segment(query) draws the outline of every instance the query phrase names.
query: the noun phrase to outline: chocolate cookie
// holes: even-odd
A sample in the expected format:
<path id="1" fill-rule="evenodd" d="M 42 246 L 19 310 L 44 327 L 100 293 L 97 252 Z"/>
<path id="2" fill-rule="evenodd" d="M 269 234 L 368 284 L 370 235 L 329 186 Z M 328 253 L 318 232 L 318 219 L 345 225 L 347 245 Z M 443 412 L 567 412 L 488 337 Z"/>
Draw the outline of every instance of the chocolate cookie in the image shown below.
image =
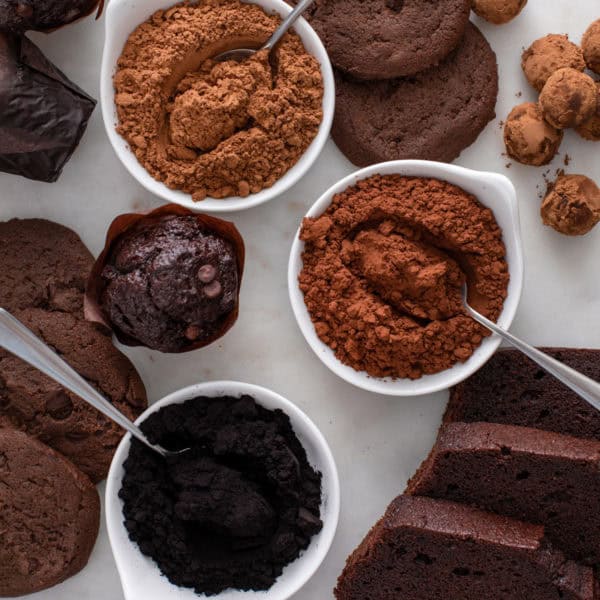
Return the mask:
<path id="1" fill-rule="evenodd" d="M 18 428 L 41 440 L 70 459 L 95 482 L 105 479 L 113 453 L 123 434 L 123 430 L 80 399 L 67 392 L 58 384 L 20 360 L 0 350 L 0 426 Z M 17 314 L 18 318 L 37 335 L 53 348 L 74 368 L 130 418 L 136 418 L 147 405 L 146 394 L 142 381 L 130 361 L 113 346 L 111 339 L 94 325 L 67 313 L 45 311 L 41 309 L 28 309 Z"/>
<path id="2" fill-rule="evenodd" d="M 77 235 L 71 230 L 59 224 L 40 219 L 30 219 L 22 220 L 14 219 L 7 222 L 0 222 L 0 306 L 12 312 L 26 308 L 34 307 L 71 312 L 82 312 L 83 302 L 83 294 L 87 277 L 93 264 L 93 257 Z"/>
<path id="3" fill-rule="evenodd" d="M 470 24 L 461 45 L 440 65 L 413 77 L 377 82 L 360 82 L 352 79 L 338 71 L 336 75 L 336 109 L 332 132 L 333 139 L 346 157 L 356 165 L 363 166 L 383 161 L 399 159 L 423 159 L 450 162 L 475 141 L 479 134 L 493 117 L 498 90 L 498 74 L 495 54 L 484 37 L 474 25 Z"/>
<path id="4" fill-rule="evenodd" d="M 55 585 L 74 575 L 86 565 L 98 533 L 100 513 L 100 502 L 97 491 L 90 480 L 69 461 L 48 447 L 25 434 L 11 429 L 0 429 L 0 596 L 15 596 L 33 593 Z"/>
<path id="5" fill-rule="evenodd" d="M 309 21 L 324 43 L 334 66 L 357 78 L 366 79 L 384 79 L 412 75 L 439 63 L 460 43 L 469 19 L 471 0 L 317 0 L 309 13 Z"/>

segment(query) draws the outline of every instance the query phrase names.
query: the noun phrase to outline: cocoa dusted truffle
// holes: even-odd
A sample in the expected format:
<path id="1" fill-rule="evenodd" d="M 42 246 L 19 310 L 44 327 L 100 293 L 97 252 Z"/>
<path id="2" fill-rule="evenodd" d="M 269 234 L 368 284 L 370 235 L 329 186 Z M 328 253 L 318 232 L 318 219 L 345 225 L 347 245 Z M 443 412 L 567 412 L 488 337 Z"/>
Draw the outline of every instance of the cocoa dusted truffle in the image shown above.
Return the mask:
<path id="1" fill-rule="evenodd" d="M 495 24 L 503 24 L 508 22 L 517 17 L 527 3 L 527 0 L 472 0 L 472 9 L 477 15 L 489 22 Z"/>
<path id="2" fill-rule="evenodd" d="M 213 340 L 222 335 L 224 322 L 237 308 L 241 273 L 233 243 L 201 223 L 198 216 L 188 215 L 163 214 L 143 218 L 119 236 L 109 250 L 100 275 L 103 287 L 99 300 L 101 310 L 115 330 L 150 348 L 166 352 L 177 352 L 190 349 L 190 345 Z"/>
<path id="3" fill-rule="evenodd" d="M 510 157 L 525 165 L 539 166 L 547 164 L 553 159 L 557 152 L 563 138 L 563 132 L 545 121 L 538 105 L 534 103 L 528 102 L 516 106 L 509 115 L 506 121 L 504 129 L 504 139 L 507 152 Z"/>
<path id="4" fill-rule="evenodd" d="M 589 119 L 576 128 L 577 133 L 585 139 L 592 141 L 600 141 L 600 82 L 596 82 L 597 94 L 597 99 L 596 110 L 590 119 Z"/>
<path id="5" fill-rule="evenodd" d="M 105 0 L 0 0 L 0 29 L 2 30 L 20 33 L 30 30 L 41 31 L 49 31 L 64 26 L 90 14 L 97 8 L 100 16 Z"/>
<path id="6" fill-rule="evenodd" d="M 597 89 L 594 80 L 586 74 L 571 68 L 559 69 L 548 79 L 540 95 L 539 100 L 542 113 L 546 121 L 555 127 L 562 129 L 579 126 L 593 116 L 597 105 Z"/>
<path id="7" fill-rule="evenodd" d="M 581 48 L 569 41 L 567 35 L 550 34 L 535 41 L 522 55 L 522 69 L 528 81 L 537 91 L 541 91 L 549 77 L 559 69 L 569 67 L 582 72 L 585 68 L 585 62 Z"/>
<path id="8" fill-rule="evenodd" d="M 599 19 L 592 23 L 583 36 L 582 45 L 584 57 L 588 67 L 600 75 L 600 19 Z"/>
<path id="9" fill-rule="evenodd" d="M 600 220 L 600 190 L 594 181 L 583 175 L 564 175 L 559 177 L 545 198 L 541 208 L 541 213 L 544 224 L 552 227 L 557 231 L 566 235 L 583 235 L 589 232 Z"/>
<path id="10" fill-rule="evenodd" d="M 31 179 L 49 182 L 57 181 L 64 166 L 78 145 L 86 129 L 89 118 L 94 109 L 96 102 L 55 67 L 28 38 L 0 32 L 0 171 L 20 175 Z"/>

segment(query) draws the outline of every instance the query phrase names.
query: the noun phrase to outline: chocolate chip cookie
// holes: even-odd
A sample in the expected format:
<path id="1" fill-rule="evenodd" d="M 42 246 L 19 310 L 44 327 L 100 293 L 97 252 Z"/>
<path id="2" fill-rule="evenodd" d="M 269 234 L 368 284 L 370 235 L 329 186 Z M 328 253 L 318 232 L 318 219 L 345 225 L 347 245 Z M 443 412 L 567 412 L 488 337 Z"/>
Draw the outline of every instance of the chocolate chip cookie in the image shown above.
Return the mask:
<path id="1" fill-rule="evenodd" d="M 470 0 L 317 0 L 309 12 L 308 18 L 325 45 L 334 66 L 357 78 L 366 79 L 386 79 L 412 75 L 439 63 L 460 43 L 469 19 Z"/>
<path id="2" fill-rule="evenodd" d="M 18 428 L 39 439 L 70 459 L 96 483 L 105 478 L 114 452 L 123 434 L 123 430 L 86 403 L 63 389 L 60 385 L 10 354 L 0 351 L 0 426 Z M 146 393 L 142 381 L 130 361 L 114 347 L 110 338 L 96 326 L 67 313 L 46 311 L 34 308 L 19 312 L 16 316 L 39 337 L 52 347 L 73 367 L 129 418 L 135 419 L 147 405 Z"/>
<path id="3" fill-rule="evenodd" d="M 0 597 L 29 594 L 56 585 L 79 571 L 86 565 L 98 533 L 100 513 L 100 501 L 96 490 L 90 479 L 65 458 L 40 442 L 21 432 L 10 429 L 0 429 Z"/>
<path id="4" fill-rule="evenodd" d="M 332 131 L 332 137 L 342 152 L 356 165 L 363 166 L 383 161 L 401 159 L 421 159 L 451 162 L 467 147 L 473 143 L 489 121 L 493 119 L 498 89 L 498 74 L 495 54 L 482 34 L 474 25 L 470 24 L 461 45 L 438 66 L 412 77 L 378 82 L 360 82 L 336 71 L 336 109 Z"/>
<path id="5" fill-rule="evenodd" d="M 93 264 L 93 257 L 78 236 L 71 230 L 56 223 L 41 219 L 14 219 L 0 224 L 0 306 L 12 312 L 31 307 L 39 307 L 51 310 L 82 313 L 83 301 L 83 293 L 87 277 Z"/>

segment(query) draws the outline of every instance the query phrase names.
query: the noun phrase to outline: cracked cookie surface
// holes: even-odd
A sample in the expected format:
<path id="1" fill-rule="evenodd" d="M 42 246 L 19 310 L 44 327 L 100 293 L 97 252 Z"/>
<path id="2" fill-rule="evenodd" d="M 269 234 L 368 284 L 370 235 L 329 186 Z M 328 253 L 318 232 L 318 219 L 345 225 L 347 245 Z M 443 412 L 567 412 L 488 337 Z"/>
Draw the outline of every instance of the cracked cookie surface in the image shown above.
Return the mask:
<path id="1" fill-rule="evenodd" d="M 10 429 L 0 429 L 0 596 L 14 596 L 32 593 L 55 585 L 75 574 L 86 565 L 98 533 L 100 513 L 100 502 L 97 491 L 88 477 L 62 456 L 24 433 Z"/>
<path id="2" fill-rule="evenodd" d="M 105 478 L 114 452 L 123 434 L 121 429 L 85 402 L 64 389 L 58 384 L 16 357 L 0 350 L 0 426 L 17 428 L 39 439 L 70 459 L 96 483 Z M 147 405 L 145 388 L 131 361 L 113 346 L 111 339 L 94 325 L 67 313 L 49 312 L 39 309 L 28 309 L 17 313 L 17 317 L 39 337 L 58 352 L 65 360 L 128 417 L 134 420 Z"/>

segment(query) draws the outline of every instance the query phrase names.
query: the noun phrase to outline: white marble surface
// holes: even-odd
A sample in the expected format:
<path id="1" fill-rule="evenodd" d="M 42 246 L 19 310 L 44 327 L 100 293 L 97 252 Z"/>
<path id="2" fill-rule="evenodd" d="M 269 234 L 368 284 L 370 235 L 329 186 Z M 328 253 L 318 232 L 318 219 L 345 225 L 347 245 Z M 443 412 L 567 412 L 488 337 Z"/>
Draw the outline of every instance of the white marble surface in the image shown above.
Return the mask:
<path id="1" fill-rule="evenodd" d="M 353 169 L 330 140 L 318 164 L 284 196 L 264 206 L 232 216 L 247 242 L 247 267 L 241 295 L 241 313 L 238 323 L 224 339 L 205 349 L 181 356 L 168 356 L 146 350 L 126 350 L 143 377 L 151 401 L 192 382 L 221 378 L 257 383 L 283 394 L 307 412 L 323 431 L 336 457 L 342 484 L 342 513 L 338 533 L 331 551 L 318 573 L 293 600 L 331 599 L 333 586 L 345 559 L 392 498 L 399 493 L 431 446 L 446 399 L 446 393 L 412 399 L 395 399 L 364 393 L 338 380 L 319 361 L 305 343 L 295 323 L 287 298 L 286 267 L 292 236 L 304 212 L 327 187 Z M 505 173 L 514 181 L 519 194 L 526 265 L 524 293 L 513 331 L 534 343 L 600 347 L 600 268 L 600 227 L 584 238 L 565 238 L 540 224 L 539 209 L 544 170 L 514 164 L 507 170 L 499 123 L 515 103 L 534 97 L 519 69 L 521 48 L 548 32 L 569 33 L 576 42 L 589 23 L 600 16 L 598 0 L 531 0 L 522 15 L 511 24 L 500 27 L 481 25 L 499 57 L 501 90 L 497 110 L 498 118 L 457 162 L 465 166 Z M 37 216 L 55 220 L 75 229 L 95 254 L 100 250 L 108 223 L 121 212 L 158 205 L 158 200 L 148 195 L 128 175 L 112 153 L 97 108 L 82 143 L 57 184 L 42 184 L 0 174 L 0 219 Z M 33 36 L 50 58 L 86 90 L 98 98 L 98 79 L 104 24 L 90 19 L 48 36 Z M 104 528 L 87 569 L 63 584 L 34 596 L 38 600 L 122 600 L 122 593 Z M 562 166 L 565 151 L 573 159 L 567 171 L 588 174 L 600 182 L 600 145 L 582 141 L 569 131 L 550 173 Z"/>

